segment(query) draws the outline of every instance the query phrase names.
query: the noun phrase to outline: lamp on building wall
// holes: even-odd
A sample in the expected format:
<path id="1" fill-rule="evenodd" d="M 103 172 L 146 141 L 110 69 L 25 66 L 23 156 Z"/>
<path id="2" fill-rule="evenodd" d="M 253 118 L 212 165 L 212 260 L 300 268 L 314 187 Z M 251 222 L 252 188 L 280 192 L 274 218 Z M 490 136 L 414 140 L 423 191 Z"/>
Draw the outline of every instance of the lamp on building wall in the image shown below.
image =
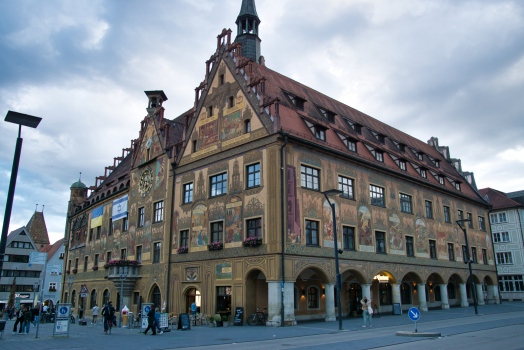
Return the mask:
<path id="1" fill-rule="evenodd" d="M 322 288 L 323 295 L 325 295 L 325 287 Z"/>
<path id="2" fill-rule="evenodd" d="M 335 196 L 339 195 L 343 193 L 343 191 L 336 189 L 331 189 L 326 191 L 322 192 L 324 195 L 331 208 L 332 214 L 333 229 L 334 241 L 335 265 L 336 269 L 336 279 L 337 283 L 336 290 L 337 291 L 336 295 L 337 301 L 336 305 L 341 305 L 341 296 L 340 298 L 341 290 L 341 276 L 339 270 L 338 254 L 344 252 L 338 249 L 338 242 L 336 226 L 336 222 L 335 203 L 331 202 L 328 196 Z M 342 330 L 342 308 L 338 307 L 339 330 Z"/>
<path id="3" fill-rule="evenodd" d="M 302 296 L 305 296 L 306 294 L 306 293 L 305 289 L 302 289 Z"/>
<path id="4" fill-rule="evenodd" d="M 470 226 L 472 224 L 471 219 L 463 219 L 461 220 L 457 220 L 456 223 L 464 233 L 466 246 L 466 255 L 464 263 L 469 265 L 470 277 L 471 289 L 473 296 L 475 312 L 476 315 L 478 315 L 478 311 L 476 294 L 474 280 L 473 282 L 472 265 L 471 267 L 472 261 L 470 257 L 470 250 L 468 242 L 467 232 L 465 227 L 462 223 L 466 222 L 470 222 Z"/>
<path id="5" fill-rule="evenodd" d="M 19 128 L 11 174 L 5 211 L 2 231 L 0 241 L 0 277 L 2 272 L 8 231 L 12 209 L 17 176 L 23 139 L 21 137 L 21 130 L 22 126 L 28 126 L 26 127 L 36 128 L 40 122 L 41 118 L 12 111 L 8 111 L 5 120 L 7 122 L 18 124 Z"/>

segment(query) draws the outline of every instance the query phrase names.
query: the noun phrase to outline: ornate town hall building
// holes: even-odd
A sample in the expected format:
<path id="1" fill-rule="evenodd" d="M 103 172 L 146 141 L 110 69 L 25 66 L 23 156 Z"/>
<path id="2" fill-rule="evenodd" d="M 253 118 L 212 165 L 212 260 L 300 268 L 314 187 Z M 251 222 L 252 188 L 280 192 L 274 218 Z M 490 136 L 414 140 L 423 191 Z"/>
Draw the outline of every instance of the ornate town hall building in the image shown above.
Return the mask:
<path id="1" fill-rule="evenodd" d="M 253 0 L 242 0 L 234 41 L 231 30 L 223 30 L 217 40 L 216 50 L 205 65 L 206 78 L 195 90 L 194 107 L 173 120 L 166 119 L 164 105 L 168 98 L 163 91 L 145 91 L 148 99 L 147 116 L 142 120 L 139 136 L 89 189 L 79 181 L 71 186 L 70 210 L 67 220 L 65 278 L 75 276 L 70 296 L 62 296 L 87 309 L 110 301 L 119 305 L 121 260 L 131 260 L 123 291 L 124 303 L 136 314 L 140 302 L 152 302 L 174 313 L 186 313 L 194 300 L 202 314 L 232 314 L 236 307 L 244 307 L 245 314 L 267 306 L 270 325 L 280 325 L 282 300 L 286 325 L 314 317 L 334 321 L 338 306 L 344 315 L 357 316 L 361 296 L 369 296 L 380 312 L 391 312 L 397 302 L 404 310 L 414 305 L 425 311 L 431 306 L 446 309 L 453 305 L 468 306 L 476 292 L 480 302 L 498 302 L 498 290 L 487 213 L 490 206 L 476 191 L 472 174 L 463 172 L 457 159 L 450 158 L 449 148 L 440 146 L 436 137 L 425 143 L 268 68 L 261 53 L 260 22 Z M 342 195 L 329 199 L 335 202 L 336 230 L 340 249 L 341 305 L 337 305 L 335 295 L 335 246 L 331 207 L 322 192 L 340 188 Z M 471 218 L 467 231 L 473 259 L 475 290 L 469 289 L 464 237 L 455 220 Z M 88 286 L 89 298 L 79 298 L 81 284 Z"/>

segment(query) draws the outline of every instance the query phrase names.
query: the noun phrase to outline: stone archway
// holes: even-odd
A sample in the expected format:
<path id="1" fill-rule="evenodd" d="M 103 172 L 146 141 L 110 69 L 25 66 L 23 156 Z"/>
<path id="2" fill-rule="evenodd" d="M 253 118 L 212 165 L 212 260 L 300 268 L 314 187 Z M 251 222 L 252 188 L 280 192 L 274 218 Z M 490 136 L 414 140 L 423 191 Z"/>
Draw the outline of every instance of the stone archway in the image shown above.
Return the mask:
<path id="1" fill-rule="evenodd" d="M 429 295 L 428 309 L 433 308 L 437 308 L 448 309 L 449 305 L 447 297 L 447 283 L 443 277 L 439 273 L 433 272 L 427 277 L 426 281 L 426 285 Z"/>
<path id="2" fill-rule="evenodd" d="M 324 319 L 327 321 L 335 321 L 336 318 L 335 314 L 334 283 L 330 283 L 330 279 L 322 269 L 315 266 L 309 266 L 302 269 L 296 278 L 294 286 L 298 288 L 298 308 L 294 308 L 295 320 L 301 320 Z"/>
<path id="3" fill-rule="evenodd" d="M 191 306 L 193 302 L 196 304 L 197 308 L 197 313 L 201 313 L 202 311 L 202 299 L 201 292 L 199 288 L 195 286 L 189 286 L 184 290 L 183 295 L 183 304 L 182 308 L 183 312 L 190 314 L 191 314 Z"/>
<path id="4" fill-rule="evenodd" d="M 341 297 L 342 313 L 343 317 L 348 316 L 357 317 L 363 313 L 360 306 L 360 302 L 363 296 L 362 293 L 362 287 L 369 289 L 369 285 L 366 280 L 365 276 L 359 271 L 353 268 L 342 270 L 341 274 L 342 278 Z"/>
<path id="5" fill-rule="evenodd" d="M 409 271 L 404 275 L 399 283 L 401 308 L 404 310 L 408 310 L 411 306 L 417 306 L 419 310 L 424 312 L 428 310 L 427 304 L 429 295 L 427 288 L 426 282 L 417 272 Z"/>
<path id="6" fill-rule="evenodd" d="M 392 312 L 394 303 L 400 303 L 400 286 L 397 277 L 393 275 L 390 271 L 377 269 L 373 276 L 373 277 L 369 292 L 368 293 L 364 287 L 363 292 L 363 297 L 366 296 L 371 299 L 373 308 L 377 308 L 381 313 Z"/>
<path id="7" fill-rule="evenodd" d="M 273 300 L 269 301 L 268 291 L 269 285 L 266 279 L 266 277 L 263 271 L 259 269 L 252 269 L 246 274 L 245 281 L 246 299 L 245 304 L 246 310 L 244 310 L 246 320 L 247 316 L 257 311 L 258 307 L 260 312 L 265 308 L 267 308 L 268 316 L 270 322 L 273 322 L 273 318 L 276 316 L 280 316 L 280 300 Z M 272 283 L 278 283 L 277 281 Z"/>
<path id="8" fill-rule="evenodd" d="M 155 283 L 151 288 L 149 293 L 148 302 L 154 304 L 154 308 L 159 308 L 159 310 L 162 310 L 162 298 L 159 286 Z"/>

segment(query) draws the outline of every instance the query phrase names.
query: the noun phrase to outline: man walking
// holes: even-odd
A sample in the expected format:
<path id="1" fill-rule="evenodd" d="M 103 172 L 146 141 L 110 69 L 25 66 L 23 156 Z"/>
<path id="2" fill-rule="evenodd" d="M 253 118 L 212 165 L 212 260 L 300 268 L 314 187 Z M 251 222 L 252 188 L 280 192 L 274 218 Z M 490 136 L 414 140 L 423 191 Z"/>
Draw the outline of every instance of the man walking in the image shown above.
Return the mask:
<path id="1" fill-rule="evenodd" d="M 107 305 L 102 311 L 102 315 L 104 318 L 104 332 L 108 333 L 107 332 L 107 331 L 109 327 L 109 322 L 113 322 L 113 318 L 115 313 L 115 309 L 112 305 L 112 301 L 109 301 Z"/>
<path id="2" fill-rule="evenodd" d="M 97 305 L 95 303 L 95 305 L 92 310 L 93 319 L 91 324 L 96 325 L 96 321 L 98 316 L 99 309 Z"/>
<path id="3" fill-rule="evenodd" d="M 156 329 L 155 324 L 156 326 L 155 315 L 155 310 L 152 308 L 151 308 L 147 315 L 148 317 L 148 326 L 145 331 L 144 334 L 147 334 L 148 330 L 151 329 L 152 329 L 152 335 L 156 335 Z"/>

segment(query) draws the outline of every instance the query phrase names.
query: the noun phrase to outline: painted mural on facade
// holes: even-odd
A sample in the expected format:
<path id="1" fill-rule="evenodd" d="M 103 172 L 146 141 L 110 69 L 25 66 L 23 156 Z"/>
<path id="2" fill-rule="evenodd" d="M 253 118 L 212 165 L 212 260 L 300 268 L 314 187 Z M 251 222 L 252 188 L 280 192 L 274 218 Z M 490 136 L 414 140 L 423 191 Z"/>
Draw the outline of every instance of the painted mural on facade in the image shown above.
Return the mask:
<path id="1" fill-rule="evenodd" d="M 230 139 L 242 135 L 244 132 L 244 125 L 241 110 L 237 110 L 236 112 L 226 115 L 222 118 L 222 122 L 221 139 L 224 140 Z"/>
<path id="2" fill-rule="evenodd" d="M 438 255 L 439 259 L 444 259 L 448 258 L 447 244 L 445 228 L 442 226 L 442 222 L 439 220 L 437 231 L 437 233 Z"/>
<path id="3" fill-rule="evenodd" d="M 300 211 L 297 194 L 296 181 L 296 168 L 291 165 L 287 165 L 286 171 L 287 193 L 287 242 L 292 243 L 301 243 L 301 238 Z"/>
<path id="4" fill-rule="evenodd" d="M 208 147 L 218 142 L 218 120 L 216 116 L 205 119 L 200 122 L 197 145 L 197 149 L 203 149 Z"/>
<path id="5" fill-rule="evenodd" d="M 425 221 L 421 219 L 417 219 L 415 224 L 416 224 L 415 230 L 416 232 L 416 248 L 418 256 L 429 257 L 428 253 L 427 240 L 427 233 Z"/>
<path id="6" fill-rule="evenodd" d="M 158 187 L 162 187 L 164 185 L 165 163 L 165 158 L 161 157 L 163 158 L 158 159 L 156 163 L 155 180 L 155 184 L 154 188 L 157 189 Z"/>
<path id="7" fill-rule="evenodd" d="M 207 208 L 204 204 L 199 204 L 193 209 L 192 222 L 191 242 L 191 246 L 207 246 L 208 242 L 208 213 Z"/>
<path id="8" fill-rule="evenodd" d="M 449 241 L 454 242 L 455 242 L 455 257 L 457 261 L 463 261 L 461 244 L 460 243 L 460 233 L 457 227 L 454 227 L 453 230 L 453 236 L 451 237 L 449 237 Z"/>
<path id="9" fill-rule="evenodd" d="M 366 206 L 360 206 L 357 215 L 358 222 L 359 238 L 359 242 L 361 247 L 360 250 L 368 250 L 367 248 L 362 249 L 362 246 L 367 247 L 372 247 L 373 245 L 372 239 L 371 222 L 371 214 L 369 210 Z"/>
<path id="10" fill-rule="evenodd" d="M 328 243 L 325 241 L 334 241 L 333 219 L 332 210 L 330 204 L 326 199 L 323 204 L 323 224 L 324 242 L 324 246 L 333 246 L 333 243 Z M 341 237 L 341 228 L 340 223 L 341 225 L 340 214 L 340 208 L 336 202 L 332 202 L 335 208 L 335 213 L 337 225 L 338 241 L 340 244 L 342 239 L 338 239 Z"/>
<path id="11" fill-rule="evenodd" d="M 243 204 L 241 199 L 235 196 L 229 199 L 226 205 L 225 232 L 225 242 L 228 243 L 238 242 L 242 241 L 243 220 L 242 215 L 242 208 Z"/>
<path id="12" fill-rule="evenodd" d="M 397 214 L 393 213 L 389 216 L 389 232 L 390 254 L 403 254 L 403 241 L 401 223 L 400 219 Z"/>
<path id="13" fill-rule="evenodd" d="M 162 146 L 159 139 L 154 122 L 153 118 L 150 118 L 139 147 L 137 156 L 134 166 L 140 166 L 148 160 L 153 158 L 159 155 L 162 151 Z"/>

